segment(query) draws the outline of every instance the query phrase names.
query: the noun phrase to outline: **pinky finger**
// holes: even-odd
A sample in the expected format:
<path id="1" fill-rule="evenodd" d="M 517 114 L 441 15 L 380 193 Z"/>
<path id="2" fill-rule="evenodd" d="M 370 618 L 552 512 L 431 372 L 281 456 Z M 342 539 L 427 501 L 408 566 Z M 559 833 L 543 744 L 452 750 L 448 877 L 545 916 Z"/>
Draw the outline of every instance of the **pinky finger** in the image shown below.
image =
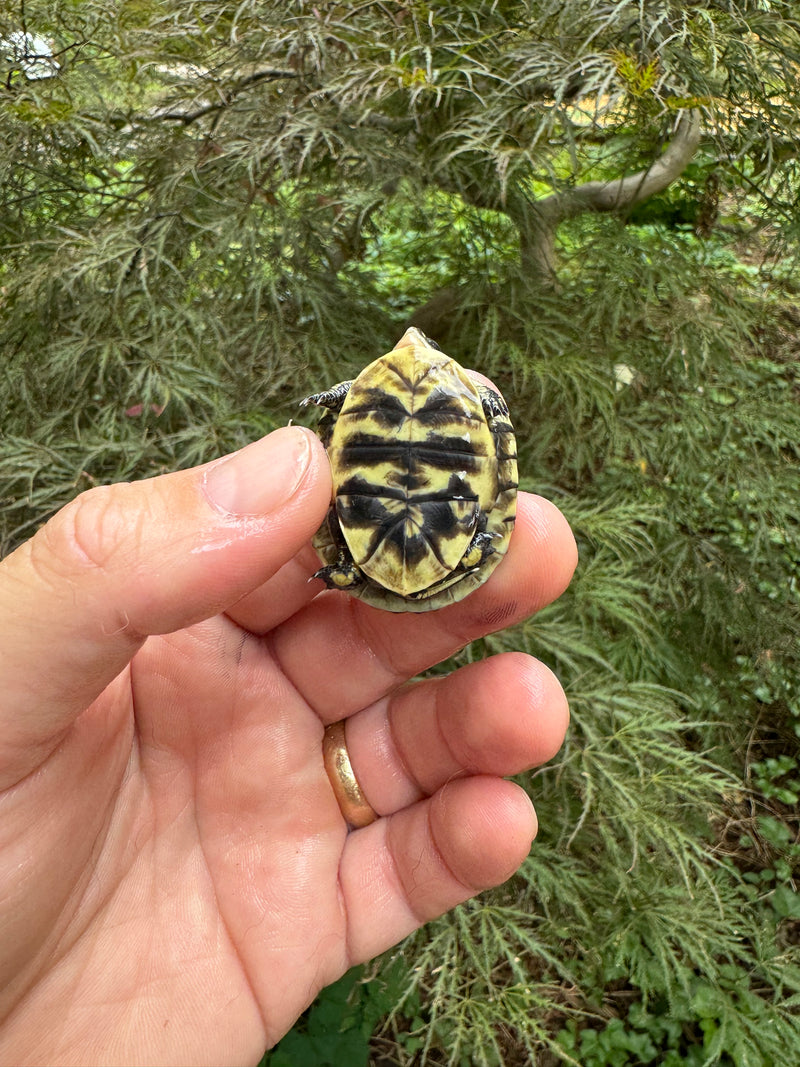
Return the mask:
<path id="1" fill-rule="evenodd" d="M 348 835 L 340 868 L 340 879 L 348 921 L 348 952 L 351 965 L 379 955 L 427 922 L 483 890 L 504 882 L 516 871 L 528 853 L 538 825 L 530 799 L 519 786 L 499 778 L 478 776 L 451 781 L 433 796 Z"/>

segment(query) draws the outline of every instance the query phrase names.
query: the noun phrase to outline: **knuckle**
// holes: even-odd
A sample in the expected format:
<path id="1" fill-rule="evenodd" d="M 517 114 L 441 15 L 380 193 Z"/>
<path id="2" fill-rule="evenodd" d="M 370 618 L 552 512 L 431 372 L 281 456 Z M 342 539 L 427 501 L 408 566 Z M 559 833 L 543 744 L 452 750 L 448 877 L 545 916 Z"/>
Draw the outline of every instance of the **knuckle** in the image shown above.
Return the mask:
<path id="1" fill-rule="evenodd" d="M 71 572 L 88 568 L 106 570 L 113 568 L 121 561 L 130 545 L 140 519 L 138 511 L 125 506 L 124 498 L 129 486 L 119 484 L 108 486 L 99 486 L 84 492 L 59 512 L 43 529 L 45 550 L 56 568 Z"/>

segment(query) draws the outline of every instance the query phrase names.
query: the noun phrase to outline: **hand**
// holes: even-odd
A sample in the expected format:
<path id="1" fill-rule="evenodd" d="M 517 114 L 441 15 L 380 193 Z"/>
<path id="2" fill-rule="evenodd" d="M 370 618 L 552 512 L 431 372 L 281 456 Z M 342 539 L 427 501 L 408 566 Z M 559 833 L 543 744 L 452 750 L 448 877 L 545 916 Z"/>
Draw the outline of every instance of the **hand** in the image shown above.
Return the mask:
<path id="1" fill-rule="evenodd" d="M 255 1063 L 324 986 L 462 900 L 509 877 L 525 857 L 537 827 L 532 807 L 523 790 L 502 778 L 552 757 L 563 740 L 567 717 L 565 697 L 548 668 L 519 653 L 500 655 L 438 679 L 406 684 L 407 680 L 483 634 L 523 619 L 564 590 L 576 561 L 574 541 L 554 506 L 523 494 L 509 554 L 487 584 L 459 604 L 424 615 L 389 615 L 307 581 L 317 565 L 308 541 L 325 513 L 331 491 L 328 459 L 313 433 L 289 427 L 210 465 L 146 481 L 93 489 L 72 502 L 0 565 L 0 1060 L 7 1063 Z M 379 820 L 349 834 L 322 763 L 323 727 L 345 717 L 352 766 Z"/>

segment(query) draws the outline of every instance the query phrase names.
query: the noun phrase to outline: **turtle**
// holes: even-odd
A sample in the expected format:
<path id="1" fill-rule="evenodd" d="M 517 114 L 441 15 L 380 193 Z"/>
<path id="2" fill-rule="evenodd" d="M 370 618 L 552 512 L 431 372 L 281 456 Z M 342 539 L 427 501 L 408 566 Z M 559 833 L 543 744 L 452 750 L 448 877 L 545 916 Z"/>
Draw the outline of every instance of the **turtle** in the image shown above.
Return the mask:
<path id="1" fill-rule="evenodd" d="M 516 517 L 517 463 L 515 440 L 506 402 L 497 391 L 477 381 L 417 328 L 409 327 L 394 348 L 365 367 L 357 377 L 305 398 L 300 404 L 324 408 L 317 431 L 327 450 L 334 480 L 331 505 L 312 542 L 323 565 L 315 574 L 331 589 L 343 590 L 376 607 L 392 612 L 424 612 L 458 601 L 485 582 L 506 553 Z"/>

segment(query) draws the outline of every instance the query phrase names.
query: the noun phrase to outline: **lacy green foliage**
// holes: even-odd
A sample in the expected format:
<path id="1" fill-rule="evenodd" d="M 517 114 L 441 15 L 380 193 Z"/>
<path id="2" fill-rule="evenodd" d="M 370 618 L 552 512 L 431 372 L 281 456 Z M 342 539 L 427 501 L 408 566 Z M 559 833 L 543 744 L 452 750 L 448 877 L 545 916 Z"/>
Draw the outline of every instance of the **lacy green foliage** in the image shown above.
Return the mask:
<path id="1" fill-rule="evenodd" d="M 536 801 L 542 830 L 532 857 L 515 882 L 429 927 L 367 980 L 353 974 L 324 994 L 269 1062 L 365 1062 L 370 1031 L 383 1018 L 372 1048 L 400 1063 L 534 1063 L 543 1050 L 584 1066 L 631 1063 L 768 1065 L 800 1060 L 797 819 L 800 649 L 800 380 L 796 287 L 800 44 L 794 3 L 542 2 L 367 3 L 26 0 L 0 12 L 0 39 L 25 25 L 53 39 L 60 75 L 34 82 L 10 67 L 0 90 L 0 342 L 0 542 L 10 549 L 78 491 L 96 482 L 145 476 L 210 459 L 296 416 L 297 398 L 352 373 L 392 345 L 408 315 L 425 313 L 452 355 L 491 374 L 507 395 L 516 424 L 524 488 L 552 496 L 573 522 L 582 561 L 571 590 L 530 624 L 476 643 L 454 662 L 520 648 L 550 663 L 567 687 L 574 718 L 566 746 L 553 765 L 523 778 Z M 685 108 L 702 111 L 703 146 L 678 180 L 660 195 L 618 213 L 572 217 L 556 233 L 557 285 L 533 269 L 539 203 L 588 181 L 617 179 L 654 161 Z"/>

